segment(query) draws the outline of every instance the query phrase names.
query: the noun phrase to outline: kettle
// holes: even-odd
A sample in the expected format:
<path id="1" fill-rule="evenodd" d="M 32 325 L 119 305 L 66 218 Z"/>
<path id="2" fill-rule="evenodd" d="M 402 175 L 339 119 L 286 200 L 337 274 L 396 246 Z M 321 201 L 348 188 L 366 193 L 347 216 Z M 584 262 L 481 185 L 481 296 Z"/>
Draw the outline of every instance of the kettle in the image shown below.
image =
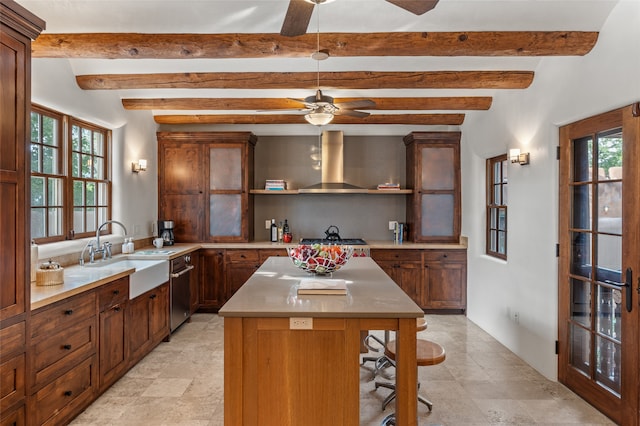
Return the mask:
<path id="1" fill-rule="evenodd" d="M 326 240 L 334 241 L 338 241 L 342 240 L 342 239 L 339 234 L 339 230 L 337 226 L 333 225 L 329 226 L 326 231 L 325 229 Z"/>

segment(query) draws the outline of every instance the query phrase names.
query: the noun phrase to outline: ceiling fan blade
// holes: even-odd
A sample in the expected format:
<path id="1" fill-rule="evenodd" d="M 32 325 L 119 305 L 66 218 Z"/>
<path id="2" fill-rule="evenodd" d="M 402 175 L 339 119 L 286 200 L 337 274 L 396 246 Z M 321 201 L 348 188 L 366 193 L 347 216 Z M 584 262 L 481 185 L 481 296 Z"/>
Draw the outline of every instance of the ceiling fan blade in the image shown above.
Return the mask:
<path id="1" fill-rule="evenodd" d="M 261 113 L 270 113 L 274 112 L 285 113 L 289 112 L 296 113 L 308 113 L 312 111 L 312 109 L 310 108 L 300 108 L 298 109 L 278 109 L 260 110 L 256 110 L 256 112 Z"/>
<path id="2" fill-rule="evenodd" d="M 302 35 L 306 33 L 311 17 L 315 5 L 302 0 L 290 0 L 290 1 L 280 33 L 283 36 L 292 37 Z"/>
<path id="3" fill-rule="evenodd" d="M 367 99 L 358 100 L 350 101 L 346 102 L 336 103 L 335 106 L 341 109 L 366 109 L 375 108 L 376 106 L 375 102 L 371 100 Z"/>
<path id="4" fill-rule="evenodd" d="M 437 4 L 439 0 L 386 0 L 386 1 L 404 9 L 416 15 L 421 15 L 433 9 Z"/>
<path id="5" fill-rule="evenodd" d="M 342 115 L 360 118 L 362 118 L 366 117 L 370 115 L 370 113 L 362 111 L 353 110 L 345 109 L 337 109 L 332 113 L 335 115 Z"/>

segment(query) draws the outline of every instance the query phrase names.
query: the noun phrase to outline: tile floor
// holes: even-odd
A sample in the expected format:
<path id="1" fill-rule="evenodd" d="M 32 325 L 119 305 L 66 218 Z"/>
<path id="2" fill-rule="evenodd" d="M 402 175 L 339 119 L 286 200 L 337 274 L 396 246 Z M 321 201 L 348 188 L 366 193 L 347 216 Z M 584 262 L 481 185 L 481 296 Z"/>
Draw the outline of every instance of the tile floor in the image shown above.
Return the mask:
<path id="1" fill-rule="evenodd" d="M 419 368 L 419 377 L 422 384 L 420 392 L 434 403 L 434 411 L 430 413 L 419 403 L 419 421 L 421 426 L 556 425 L 613 425 L 608 419 L 562 385 L 547 380 L 499 343 L 463 316 L 426 315 L 429 328 L 419 334 L 443 345 L 447 352 L 447 359 L 441 365 Z M 73 421 L 73 426 L 150 425 L 223 426 L 223 319 L 214 314 L 196 314 L 173 335 L 171 341 L 160 345 Z M 375 392 L 369 369 L 361 368 L 361 425 L 378 425 L 385 415 L 393 411 L 393 402 L 384 413 L 379 406 L 389 391 L 382 388 Z"/>

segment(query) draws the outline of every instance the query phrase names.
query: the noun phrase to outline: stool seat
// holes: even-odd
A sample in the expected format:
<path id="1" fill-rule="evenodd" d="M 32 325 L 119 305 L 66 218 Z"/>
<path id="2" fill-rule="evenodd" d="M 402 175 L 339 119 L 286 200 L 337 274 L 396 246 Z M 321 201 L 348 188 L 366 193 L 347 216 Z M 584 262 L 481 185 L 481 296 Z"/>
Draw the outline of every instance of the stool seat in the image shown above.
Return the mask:
<path id="1" fill-rule="evenodd" d="M 425 318 L 417 318 L 416 323 L 416 330 L 417 332 L 422 331 L 427 329 L 427 322 Z"/>
<path id="2" fill-rule="evenodd" d="M 435 365 L 443 362 L 446 358 L 445 349 L 437 343 L 424 339 L 417 339 L 417 366 L 426 366 Z M 392 340 L 387 345 L 385 349 L 385 355 L 392 360 L 396 360 L 396 341 Z"/>

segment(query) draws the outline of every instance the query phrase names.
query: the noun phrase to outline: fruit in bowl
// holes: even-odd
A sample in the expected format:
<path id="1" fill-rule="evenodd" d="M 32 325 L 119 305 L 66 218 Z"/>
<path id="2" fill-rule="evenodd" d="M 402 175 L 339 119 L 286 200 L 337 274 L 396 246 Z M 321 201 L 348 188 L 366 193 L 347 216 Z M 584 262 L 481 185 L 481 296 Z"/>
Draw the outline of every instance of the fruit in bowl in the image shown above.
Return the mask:
<path id="1" fill-rule="evenodd" d="M 326 274 L 331 273 L 337 270 L 346 263 L 353 253 L 353 246 L 335 245 L 313 244 L 310 245 L 304 244 L 299 245 L 288 249 L 288 253 L 295 266 L 309 273 L 322 274 Z"/>

